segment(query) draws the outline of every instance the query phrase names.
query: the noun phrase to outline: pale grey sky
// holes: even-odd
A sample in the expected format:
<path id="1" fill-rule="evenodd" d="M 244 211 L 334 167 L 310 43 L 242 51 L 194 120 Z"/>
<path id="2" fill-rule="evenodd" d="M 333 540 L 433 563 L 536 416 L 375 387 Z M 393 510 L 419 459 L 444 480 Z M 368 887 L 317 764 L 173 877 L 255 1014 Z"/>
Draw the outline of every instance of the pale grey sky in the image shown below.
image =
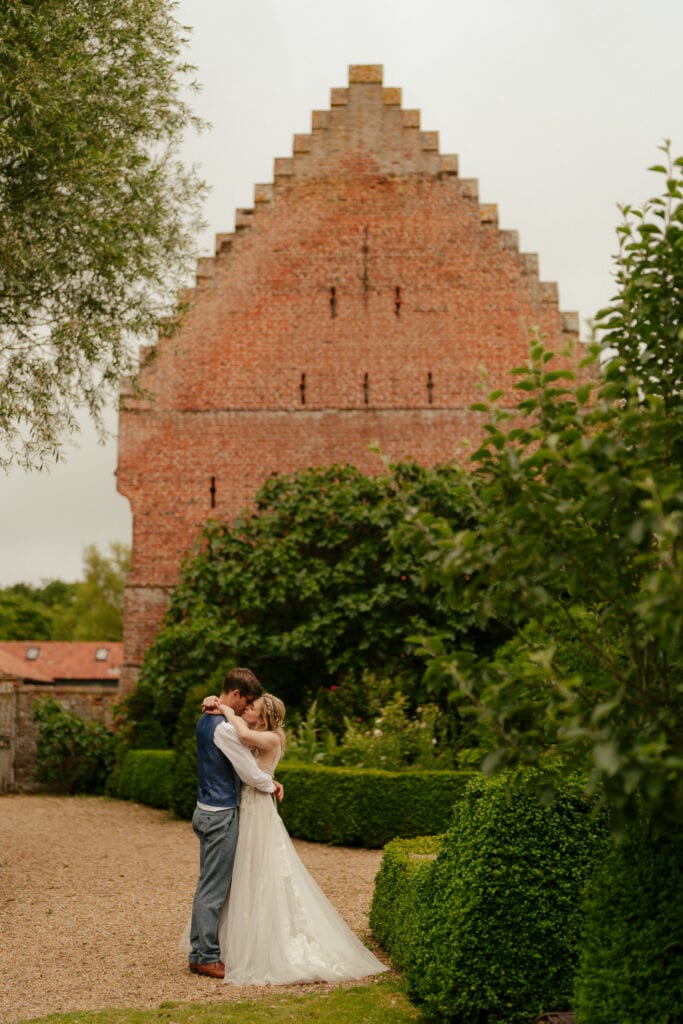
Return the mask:
<path id="1" fill-rule="evenodd" d="M 683 152 L 683 4 L 676 0 L 346 0 L 180 0 L 178 18 L 193 29 L 188 55 L 204 88 L 193 105 L 214 127 L 204 135 L 186 140 L 186 160 L 197 163 L 212 189 L 204 209 L 208 227 L 201 240 L 202 251 L 212 253 L 214 233 L 233 230 L 235 208 L 253 206 L 253 185 L 272 181 L 273 158 L 291 155 L 293 134 L 309 132 L 311 110 L 329 108 L 330 88 L 346 86 L 349 64 L 383 63 L 385 85 L 403 88 L 403 107 L 420 109 L 422 129 L 439 131 L 441 153 L 458 153 L 462 177 L 478 178 L 480 202 L 498 204 L 500 227 L 519 231 L 522 251 L 539 253 L 542 280 L 559 282 L 561 309 L 578 311 L 582 326 L 613 293 L 612 258 L 616 248 L 617 203 L 640 203 L 659 188 L 659 178 L 645 169 L 658 160 L 661 140 L 671 137 L 676 156 Z M 77 448 L 48 473 L 28 474 L 16 469 L 0 480 L 0 586 L 57 578 L 80 579 L 84 545 L 131 540 L 129 505 L 115 490 L 116 441 L 98 447 L 92 431 L 86 428 Z"/>

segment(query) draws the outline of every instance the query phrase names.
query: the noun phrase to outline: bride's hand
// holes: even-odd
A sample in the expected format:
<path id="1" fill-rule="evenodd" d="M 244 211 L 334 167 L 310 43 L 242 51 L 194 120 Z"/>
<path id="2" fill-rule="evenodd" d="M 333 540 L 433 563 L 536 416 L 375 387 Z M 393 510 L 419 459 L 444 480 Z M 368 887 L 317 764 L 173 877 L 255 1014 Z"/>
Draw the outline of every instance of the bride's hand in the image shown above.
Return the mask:
<path id="1" fill-rule="evenodd" d="M 220 702 L 220 698 L 215 695 L 209 695 L 202 700 L 201 710 L 205 713 L 220 713 L 218 710 Z"/>

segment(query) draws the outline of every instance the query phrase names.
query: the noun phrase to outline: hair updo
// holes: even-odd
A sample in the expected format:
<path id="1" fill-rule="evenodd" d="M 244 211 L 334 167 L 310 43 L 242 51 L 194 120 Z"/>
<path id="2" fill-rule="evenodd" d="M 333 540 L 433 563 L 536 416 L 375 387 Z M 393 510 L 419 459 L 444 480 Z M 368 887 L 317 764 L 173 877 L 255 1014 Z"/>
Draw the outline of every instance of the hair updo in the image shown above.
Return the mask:
<path id="1" fill-rule="evenodd" d="M 285 716 L 285 707 L 282 701 L 271 693 L 264 693 L 262 697 L 261 712 L 265 725 L 268 730 L 274 731 L 282 729 Z"/>

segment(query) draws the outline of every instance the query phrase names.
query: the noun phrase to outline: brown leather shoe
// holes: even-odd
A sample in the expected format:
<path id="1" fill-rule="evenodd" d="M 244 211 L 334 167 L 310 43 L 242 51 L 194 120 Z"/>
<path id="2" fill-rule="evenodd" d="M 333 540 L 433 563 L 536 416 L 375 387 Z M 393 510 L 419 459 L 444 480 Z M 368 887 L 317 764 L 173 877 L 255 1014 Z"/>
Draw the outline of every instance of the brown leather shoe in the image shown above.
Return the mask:
<path id="1" fill-rule="evenodd" d="M 195 973 L 197 972 L 198 964 L 195 962 L 189 962 L 188 964 L 190 972 Z"/>
<path id="2" fill-rule="evenodd" d="M 199 963 L 195 965 L 195 973 L 218 979 L 223 979 L 225 975 L 225 968 L 223 962 L 219 961 L 206 964 Z"/>

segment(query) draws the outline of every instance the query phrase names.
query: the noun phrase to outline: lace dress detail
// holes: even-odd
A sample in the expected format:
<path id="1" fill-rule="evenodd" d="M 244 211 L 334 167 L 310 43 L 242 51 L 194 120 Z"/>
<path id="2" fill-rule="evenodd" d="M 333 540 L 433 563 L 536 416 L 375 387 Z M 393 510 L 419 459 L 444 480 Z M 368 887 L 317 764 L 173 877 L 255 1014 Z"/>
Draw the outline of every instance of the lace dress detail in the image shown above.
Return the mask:
<path id="1" fill-rule="evenodd" d="M 283 824 L 272 796 L 247 786 L 242 786 L 239 835 L 229 900 L 223 908 L 219 929 L 219 940 L 228 983 L 260 985 L 313 981 L 351 980 L 388 970 L 361 942 L 330 903 L 301 861 Z M 268 772 L 274 775 L 276 764 Z"/>

